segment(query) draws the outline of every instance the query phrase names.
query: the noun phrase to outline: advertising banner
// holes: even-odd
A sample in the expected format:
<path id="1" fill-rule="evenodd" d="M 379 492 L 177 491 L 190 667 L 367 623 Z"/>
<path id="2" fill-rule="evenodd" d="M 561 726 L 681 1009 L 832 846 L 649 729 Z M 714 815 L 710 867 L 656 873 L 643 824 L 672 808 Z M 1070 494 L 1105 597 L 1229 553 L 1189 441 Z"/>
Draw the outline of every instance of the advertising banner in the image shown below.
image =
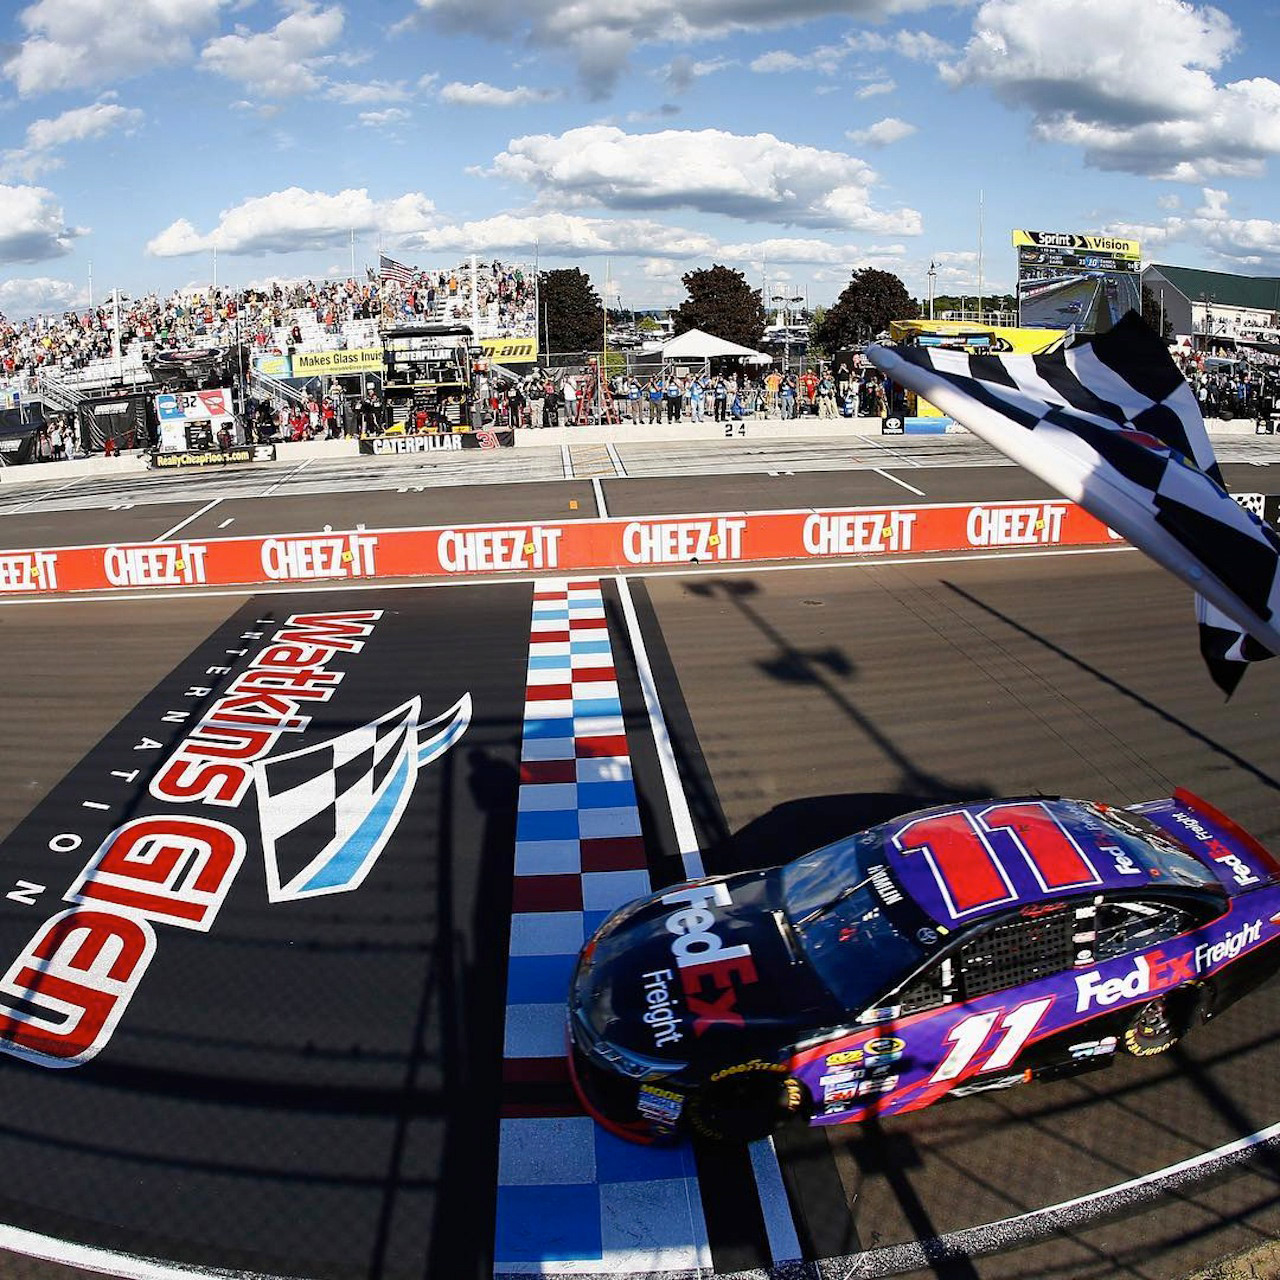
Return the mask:
<path id="1" fill-rule="evenodd" d="M 282 378 L 292 377 L 291 361 L 288 354 L 272 353 L 255 355 L 252 359 L 253 368 L 258 372 L 269 377 Z"/>
<path id="2" fill-rule="evenodd" d="M 176 421 L 209 421 L 216 426 L 219 419 L 233 417 L 232 394 L 230 387 L 174 393 L 163 393 L 156 396 L 157 413 L 161 423 Z"/>
<path id="3" fill-rule="evenodd" d="M 189 451 L 171 452 L 159 451 L 151 455 L 151 467 L 158 469 L 198 468 L 240 463 L 275 461 L 275 446 L 262 444 L 252 445 L 239 444 L 225 451 L 216 449 L 193 452 Z"/>
<path id="4" fill-rule="evenodd" d="M 172 588 L 428 577 L 460 577 L 786 560 L 810 561 L 861 556 L 879 558 L 935 552 L 1102 545 L 1118 540 L 1105 525 L 1071 502 L 1051 501 L 858 508 L 449 526 L 148 543 L 0 551 L 0 596 L 162 587 Z"/>
<path id="5" fill-rule="evenodd" d="M 528 335 L 519 337 L 485 338 L 478 340 L 485 356 L 494 363 L 505 365 L 534 364 L 538 359 L 538 343 L 535 335 Z"/>
<path id="6" fill-rule="evenodd" d="M 369 372 L 381 372 L 384 367 L 384 355 L 382 347 L 308 352 L 295 351 L 292 356 L 293 377 L 331 376 Z"/>
<path id="7" fill-rule="evenodd" d="M 462 431 L 455 434 L 441 433 L 418 435 L 394 435 L 361 438 L 359 442 L 359 449 L 362 454 L 382 455 L 456 451 L 461 450 L 510 448 L 515 446 L 515 434 L 514 430 L 498 431 Z"/>

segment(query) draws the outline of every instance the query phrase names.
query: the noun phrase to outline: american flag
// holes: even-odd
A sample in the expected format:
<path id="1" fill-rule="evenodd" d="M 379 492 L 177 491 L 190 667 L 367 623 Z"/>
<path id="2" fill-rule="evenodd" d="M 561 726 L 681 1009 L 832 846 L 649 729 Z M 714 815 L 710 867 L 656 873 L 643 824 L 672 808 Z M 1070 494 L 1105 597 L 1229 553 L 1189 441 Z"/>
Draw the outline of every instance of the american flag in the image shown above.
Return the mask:
<path id="1" fill-rule="evenodd" d="M 406 285 L 413 283 L 416 276 L 414 269 L 384 255 L 380 255 L 380 264 L 379 275 L 382 281 L 393 280 Z"/>
<path id="2" fill-rule="evenodd" d="M 1158 336 L 1132 311 L 1105 334 L 1039 355 L 974 355 L 937 349 L 870 346 L 866 355 L 877 368 L 920 395 L 1072 501 L 1079 504 L 1193 587 L 1202 654 L 1217 685 L 1230 695 L 1250 663 L 1280 654 L 1280 535 L 1227 493 L 1195 396 Z"/>

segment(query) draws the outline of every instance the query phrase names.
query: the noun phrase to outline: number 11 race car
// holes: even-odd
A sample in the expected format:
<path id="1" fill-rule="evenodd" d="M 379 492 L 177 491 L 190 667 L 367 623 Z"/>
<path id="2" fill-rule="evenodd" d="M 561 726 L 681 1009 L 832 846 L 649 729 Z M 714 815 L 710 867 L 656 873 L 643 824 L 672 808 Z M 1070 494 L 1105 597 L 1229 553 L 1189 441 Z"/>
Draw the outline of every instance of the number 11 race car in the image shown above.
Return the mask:
<path id="1" fill-rule="evenodd" d="M 1117 1053 L 1158 1054 L 1272 974 L 1280 962 L 1280 865 L 1260 843 L 1201 799 L 1181 789 L 1172 797 L 1126 808 L 1039 796 L 927 809 L 871 828 L 774 869 L 699 880 L 632 902 L 606 919 L 581 952 L 569 998 L 570 1064 L 581 1101 L 603 1126 L 639 1142 L 664 1141 L 690 1128 L 713 1138 L 745 1142 L 767 1134 L 789 1115 L 823 1125 L 917 1110 L 941 1099 L 1105 1066 Z"/>

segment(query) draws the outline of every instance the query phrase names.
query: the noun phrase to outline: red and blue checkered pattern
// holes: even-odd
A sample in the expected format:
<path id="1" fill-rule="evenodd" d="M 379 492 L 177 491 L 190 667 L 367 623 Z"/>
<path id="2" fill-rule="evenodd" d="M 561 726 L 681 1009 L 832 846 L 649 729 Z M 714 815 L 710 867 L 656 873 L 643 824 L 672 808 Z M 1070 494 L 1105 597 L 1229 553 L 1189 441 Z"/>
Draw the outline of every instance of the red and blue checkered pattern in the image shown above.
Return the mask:
<path id="1" fill-rule="evenodd" d="M 495 1264 L 496 1273 L 636 1272 L 687 1271 L 711 1265 L 693 1158 L 687 1148 L 640 1148 L 614 1138 L 581 1112 L 569 1081 L 565 1051 L 566 996 L 576 958 L 587 936 L 608 913 L 651 888 L 602 590 L 599 581 L 540 581 L 534 593 L 523 734 L 504 1049 L 504 1085 L 499 1160 Z"/>

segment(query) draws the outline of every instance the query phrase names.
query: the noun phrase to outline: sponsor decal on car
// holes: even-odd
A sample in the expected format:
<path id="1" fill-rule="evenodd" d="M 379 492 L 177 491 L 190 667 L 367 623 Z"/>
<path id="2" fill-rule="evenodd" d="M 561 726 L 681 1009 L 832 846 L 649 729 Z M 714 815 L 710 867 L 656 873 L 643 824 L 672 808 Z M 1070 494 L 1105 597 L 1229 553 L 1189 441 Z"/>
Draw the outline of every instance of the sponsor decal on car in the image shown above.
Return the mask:
<path id="1" fill-rule="evenodd" d="M 1108 1036 L 1101 1039 L 1082 1042 L 1069 1046 L 1070 1056 L 1074 1059 L 1084 1059 L 1092 1057 L 1104 1056 L 1114 1053 L 1117 1047 L 1117 1038 L 1113 1036 Z"/>
<path id="2" fill-rule="evenodd" d="M 1100 969 L 1076 976 L 1077 997 L 1076 1012 L 1084 1012 L 1094 1005 L 1106 1007 L 1123 1000 L 1130 1000 L 1175 986 L 1178 982 L 1192 977 L 1193 952 L 1166 957 L 1161 949 L 1134 957 L 1132 970 L 1122 976 L 1102 979 Z"/>
<path id="3" fill-rule="evenodd" d="M 1206 851 L 1213 860 L 1227 869 L 1238 886 L 1243 888 L 1261 883 L 1260 879 L 1241 858 L 1216 838 L 1208 828 L 1194 816 L 1175 809 L 1169 816 L 1205 847 Z"/>
<path id="4" fill-rule="evenodd" d="M 859 1063 L 863 1061 L 864 1055 L 862 1048 L 839 1051 L 826 1056 L 826 1065 L 830 1068 L 852 1063 Z"/>
<path id="5" fill-rule="evenodd" d="M 722 882 L 686 886 L 663 895 L 661 902 L 670 905 L 681 904 L 681 908 L 666 918 L 665 927 L 674 937 L 672 949 L 696 1035 L 701 1036 L 715 1025 L 744 1026 L 744 1018 L 737 1008 L 739 987 L 757 982 L 758 976 L 750 949 L 746 944 L 728 946 L 711 928 L 716 918 L 707 905 L 731 906 L 731 894 Z"/>
<path id="6" fill-rule="evenodd" d="M 670 985 L 675 978 L 671 969 L 649 971 L 643 975 L 645 998 L 648 1008 L 642 1016 L 644 1021 L 653 1029 L 655 1046 L 660 1047 L 680 1041 L 683 1037 L 678 1029 L 681 1021 L 672 998 Z"/>
<path id="7" fill-rule="evenodd" d="M 868 1066 L 895 1062 L 901 1059 L 906 1047 L 905 1042 L 899 1037 L 880 1037 L 867 1041 L 864 1047 L 865 1056 L 864 1060 Z"/>
<path id="8" fill-rule="evenodd" d="M 1203 943 L 1196 946 L 1195 951 L 1196 972 L 1202 973 L 1224 961 L 1233 960 L 1247 948 L 1259 942 L 1261 938 L 1262 920 L 1255 920 L 1244 924 L 1238 929 L 1228 934 L 1217 943 Z"/>
<path id="9" fill-rule="evenodd" d="M 684 1097 L 680 1093 L 653 1085 L 642 1085 L 638 1092 L 636 1107 L 641 1116 L 660 1128 L 673 1128 L 678 1121 L 684 1109 Z"/>

